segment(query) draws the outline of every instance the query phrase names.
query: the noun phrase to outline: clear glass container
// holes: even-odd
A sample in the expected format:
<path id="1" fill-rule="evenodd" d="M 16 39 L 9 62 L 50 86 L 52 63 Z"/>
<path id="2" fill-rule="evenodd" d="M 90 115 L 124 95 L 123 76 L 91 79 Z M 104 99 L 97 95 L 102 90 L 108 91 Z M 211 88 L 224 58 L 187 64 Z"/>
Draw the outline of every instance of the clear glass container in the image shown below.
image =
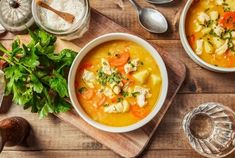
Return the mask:
<path id="1" fill-rule="evenodd" d="M 6 30 L 0 23 L 0 34 L 4 33 Z"/>
<path id="2" fill-rule="evenodd" d="M 219 103 L 209 102 L 210 103 L 205 103 L 194 109 L 185 116 L 183 122 L 183 129 L 188 140 L 193 149 L 203 156 L 211 158 L 218 158 L 227 156 L 235 150 L 235 114 L 232 110 L 225 106 Z"/>
<path id="3" fill-rule="evenodd" d="M 43 20 L 45 20 L 45 17 L 42 16 L 47 16 L 43 10 L 44 8 L 41 7 L 36 4 L 36 0 L 33 0 L 32 5 L 32 10 L 33 16 L 37 25 L 45 30 L 50 33 L 60 37 L 61 39 L 68 40 L 72 40 L 77 38 L 81 38 L 86 31 L 88 31 L 89 27 L 90 17 L 90 10 L 89 1 L 87 0 L 76 0 L 81 3 L 83 7 L 83 9 L 79 17 L 75 15 L 74 15 L 76 20 L 77 17 L 79 19 L 71 25 L 72 26 L 66 29 L 57 28 L 53 28 L 47 25 L 46 24 Z M 52 0 L 45 0 L 43 1 L 49 5 L 50 5 Z M 56 0 L 56 3 L 64 3 L 65 0 Z M 62 9 L 53 8 L 60 11 L 65 12 L 67 12 Z"/>

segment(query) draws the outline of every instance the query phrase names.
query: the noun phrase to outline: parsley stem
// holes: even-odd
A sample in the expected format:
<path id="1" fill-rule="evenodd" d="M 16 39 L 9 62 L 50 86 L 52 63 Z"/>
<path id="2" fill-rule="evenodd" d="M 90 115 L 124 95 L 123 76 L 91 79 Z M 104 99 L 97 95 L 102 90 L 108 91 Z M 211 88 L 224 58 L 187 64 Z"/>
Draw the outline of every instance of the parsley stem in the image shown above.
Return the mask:
<path id="1" fill-rule="evenodd" d="M 2 51 L 4 53 L 9 55 L 10 53 L 2 44 L 1 42 L 0 44 L 0 51 Z"/>
<path id="2" fill-rule="evenodd" d="M 32 71 L 30 70 L 25 66 L 24 65 L 19 63 L 14 63 L 17 65 L 22 67 L 31 74 L 32 74 Z"/>
<path id="3" fill-rule="evenodd" d="M 65 63 L 56 71 L 58 72 L 62 71 L 60 70 L 64 68 L 64 65 L 65 67 L 67 63 Z"/>
<path id="4" fill-rule="evenodd" d="M 15 65 L 15 64 L 6 58 L 5 58 L 2 56 L 0 56 L 0 59 L 5 61 L 9 64 L 11 65 Z"/>

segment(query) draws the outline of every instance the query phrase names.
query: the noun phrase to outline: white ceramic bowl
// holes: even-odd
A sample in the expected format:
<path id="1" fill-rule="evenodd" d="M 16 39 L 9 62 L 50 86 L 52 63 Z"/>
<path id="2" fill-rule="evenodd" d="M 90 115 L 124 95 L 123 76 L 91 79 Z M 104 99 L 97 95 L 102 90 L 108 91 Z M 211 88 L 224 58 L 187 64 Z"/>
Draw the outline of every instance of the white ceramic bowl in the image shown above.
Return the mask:
<path id="1" fill-rule="evenodd" d="M 148 123 L 149 121 L 153 119 L 155 115 L 159 112 L 164 102 L 167 95 L 168 87 L 168 77 L 166 68 L 164 63 L 160 55 L 159 54 L 149 43 L 142 39 L 136 36 L 130 34 L 122 33 L 111 33 L 99 37 L 95 39 L 90 42 L 82 49 L 81 50 L 75 59 L 72 65 L 69 73 L 68 84 L 69 93 L 71 101 L 73 106 L 76 110 L 79 115 L 88 123 L 93 126 L 101 130 L 110 132 L 119 133 L 132 131 L 141 127 Z M 83 109 L 79 103 L 77 98 L 74 84 L 75 82 L 76 73 L 79 65 L 82 60 L 86 55 L 88 53 L 95 47 L 105 42 L 111 41 L 114 40 L 125 40 L 132 41 L 138 44 L 146 49 L 152 56 L 158 65 L 159 66 L 162 78 L 162 83 L 161 92 L 157 102 L 153 109 L 151 113 L 143 119 L 136 123 L 128 126 L 120 127 L 114 127 L 105 125 L 97 122 L 90 118 Z"/>
<path id="2" fill-rule="evenodd" d="M 204 68 L 205 68 L 212 71 L 219 72 L 225 72 L 223 73 L 230 72 L 235 72 L 235 68 L 229 68 L 217 67 L 213 65 L 208 63 L 203 60 L 198 56 L 195 54 L 188 42 L 185 30 L 185 24 L 186 18 L 188 11 L 190 8 L 194 0 L 188 0 L 182 12 L 179 25 L 179 31 L 181 42 L 185 50 L 191 59 L 198 64 Z"/>

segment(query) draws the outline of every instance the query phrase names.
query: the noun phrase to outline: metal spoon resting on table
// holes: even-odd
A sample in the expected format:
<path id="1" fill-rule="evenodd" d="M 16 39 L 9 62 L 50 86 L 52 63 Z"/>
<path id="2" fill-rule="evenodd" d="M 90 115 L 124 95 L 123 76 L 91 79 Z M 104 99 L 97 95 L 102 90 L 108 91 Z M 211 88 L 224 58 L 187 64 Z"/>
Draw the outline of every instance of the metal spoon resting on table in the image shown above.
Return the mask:
<path id="1" fill-rule="evenodd" d="M 146 0 L 147 2 L 155 4 L 164 4 L 169 3 L 175 0 Z"/>
<path id="2" fill-rule="evenodd" d="M 149 8 L 141 8 L 138 3 L 134 0 L 129 0 L 131 3 L 136 9 L 138 13 L 139 19 L 139 21 L 143 28 L 144 28 L 148 31 L 154 33 L 162 33 L 166 32 L 168 28 L 168 24 L 165 18 L 159 11 Z"/>

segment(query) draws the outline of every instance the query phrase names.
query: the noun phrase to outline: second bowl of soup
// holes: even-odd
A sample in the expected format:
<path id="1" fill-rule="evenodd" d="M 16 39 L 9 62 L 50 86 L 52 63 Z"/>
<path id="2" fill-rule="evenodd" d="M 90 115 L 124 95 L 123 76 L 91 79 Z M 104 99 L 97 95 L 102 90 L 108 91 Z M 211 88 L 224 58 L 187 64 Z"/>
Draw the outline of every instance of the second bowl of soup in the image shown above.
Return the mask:
<path id="1" fill-rule="evenodd" d="M 72 66 L 69 76 L 69 92 L 72 103 L 76 110 L 83 119 L 93 126 L 104 131 L 115 132 L 127 132 L 138 128 L 144 125 L 152 119 L 158 112 L 161 108 L 166 97 L 168 86 L 167 72 L 163 61 L 158 53 L 150 44 L 138 37 L 129 34 L 119 33 L 112 33 L 100 37 L 87 44 L 79 53 Z"/>
<path id="2" fill-rule="evenodd" d="M 235 5 L 234 0 L 189 0 L 186 4 L 181 16 L 180 23 L 180 33 L 181 41 L 186 51 L 191 58 L 197 63 L 203 67 L 213 71 L 222 72 L 235 72 Z"/>

